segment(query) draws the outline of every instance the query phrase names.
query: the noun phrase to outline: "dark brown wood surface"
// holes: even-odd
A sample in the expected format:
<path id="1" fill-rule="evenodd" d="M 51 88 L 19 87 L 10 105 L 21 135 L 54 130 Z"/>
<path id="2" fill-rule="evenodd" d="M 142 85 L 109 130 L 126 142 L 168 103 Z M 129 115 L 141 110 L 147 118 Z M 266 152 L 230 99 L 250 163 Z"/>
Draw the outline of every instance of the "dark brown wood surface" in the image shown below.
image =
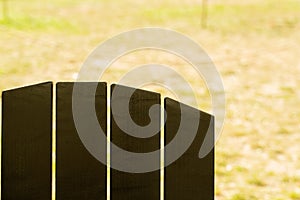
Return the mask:
<path id="1" fill-rule="evenodd" d="M 5 91 L 2 95 L 2 157 L 1 186 L 2 192 L 1 196 L 3 200 L 16 199 L 24 199 L 51 200 L 52 155 L 52 118 L 53 84 L 49 82 L 36 85 Z M 72 105 L 73 82 L 57 83 L 56 92 L 56 200 L 73 200 L 77 199 L 88 200 L 105 200 L 107 195 L 106 189 L 107 167 L 92 156 L 81 142 L 74 123 Z M 200 115 L 199 126 L 196 131 L 196 136 L 191 145 L 181 157 L 165 168 L 165 186 L 164 196 L 165 200 L 214 200 L 214 149 L 204 158 L 200 159 L 198 155 L 206 134 L 212 134 L 211 140 L 214 140 L 214 120 L 213 116 L 166 97 L 164 104 L 167 115 L 165 127 L 165 145 L 169 144 L 174 138 L 180 125 L 182 115 L 191 120 L 185 130 L 187 134 L 192 131 L 195 116 Z M 129 135 L 117 124 L 117 117 L 132 130 L 136 128 L 130 126 L 129 117 L 139 126 L 146 126 L 150 123 L 149 110 L 154 104 L 160 104 L 160 94 L 119 85 L 111 85 L 112 92 L 117 88 L 121 91 L 116 99 L 111 100 L 111 109 L 115 106 L 129 107 L 130 117 L 123 112 L 111 113 L 111 142 L 117 146 L 129 152 L 146 153 L 160 149 L 160 133 L 159 129 L 160 115 L 160 110 L 154 113 L 158 121 L 157 133 L 153 136 L 144 138 L 136 137 Z M 160 170 L 144 173 L 132 173 L 124 172 L 111 168 L 111 200 L 160 200 Z M 79 93 L 85 102 L 90 102 L 94 97 L 96 114 L 99 123 L 105 133 L 107 132 L 107 92 L 106 83 L 99 83 L 95 95 L 87 92 L 93 83 L 79 83 L 81 88 Z M 133 92 L 128 106 L 124 97 Z M 98 147 L 106 153 L 106 145 Z M 159 169 L 160 161 L 159 155 L 156 162 Z M 140 131 L 141 137 L 146 132 Z M 169 156 L 165 152 L 165 160 Z M 87 115 L 87 120 L 93 115 Z M 115 153 L 111 152 L 112 159 Z M 209 141 L 212 145 L 215 141 Z"/>
<path id="2" fill-rule="evenodd" d="M 122 172 L 111 168 L 111 200 L 159 200 L 160 188 L 160 171 L 158 170 L 153 172 L 143 173 L 132 173 Z M 117 86 L 121 91 L 125 95 L 134 91 L 130 101 L 129 105 L 126 105 L 123 94 L 118 94 L 119 97 L 110 102 L 112 107 L 118 104 L 124 106 L 129 106 L 129 110 L 132 120 L 137 124 L 141 126 L 145 126 L 150 123 L 149 112 L 150 107 L 155 104 L 160 104 L 160 94 L 143 90 L 117 85 L 112 85 L 112 93 Z M 111 115 L 111 141 L 119 147 L 131 152 L 142 153 L 154 151 L 160 149 L 160 132 L 153 136 L 148 138 L 140 138 L 129 135 L 120 129 L 115 120 L 113 115 Z M 128 116 L 126 116 L 120 112 L 118 114 L 124 124 L 129 121 Z M 157 118 L 160 121 L 160 112 L 156 112 Z M 156 157 L 158 166 L 160 157 Z M 115 156 L 112 152 L 111 157 Z M 156 129 L 159 130 L 159 125 Z"/>
<path id="3" fill-rule="evenodd" d="M 214 117 L 208 114 L 178 102 L 169 98 L 166 98 L 164 103 L 167 114 L 167 118 L 165 126 L 165 145 L 170 143 L 177 133 L 180 123 L 182 113 L 181 112 L 180 105 L 182 108 L 183 114 L 192 121 L 195 112 L 199 112 L 200 118 L 197 134 L 191 145 L 181 157 L 170 165 L 165 168 L 165 190 L 164 192 L 165 200 L 210 200 L 214 199 L 214 149 L 205 157 L 201 159 L 198 156 L 203 141 L 206 134 L 210 134 L 214 135 L 214 131 L 213 126 L 209 126 L 211 119 L 213 124 Z M 188 126 L 185 133 L 190 131 Z M 165 160 L 168 155 L 165 154 Z M 193 126 L 197 124 L 192 124 Z"/>
<path id="4" fill-rule="evenodd" d="M 2 97 L 2 163 L 1 180 L 2 200 L 22 200 L 26 199 L 45 200 L 51 200 L 52 149 L 52 83 L 50 82 L 16 89 L 3 92 Z"/>
<path id="5" fill-rule="evenodd" d="M 56 107 L 56 138 L 57 142 L 56 151 L 56 200 L 73 200 L 77 199 L 84 200 L 106 200 L 106 166 L 101 163 L 90 154 L 81 141 L 75 127 L 72 111 L 72 95 L 74 83 L 58 83 L 56 92 L 57 96 Z M 81 88 L 83 101 L 89 102 L 91 98 L 95 98 L 95 104 L 96 112 L 100 125 L 105 133 L 106 131 L 107 123 L 106 119 L 107 111 L 106 83 L 99 83 L 95 94 L 89 94 L 87 91 L 91 83 L 79 83 Z M 101 150 L 106 152 L 106 146 L 100 146 Z M 93 116 L 89 115 L 86 120 Z"/>

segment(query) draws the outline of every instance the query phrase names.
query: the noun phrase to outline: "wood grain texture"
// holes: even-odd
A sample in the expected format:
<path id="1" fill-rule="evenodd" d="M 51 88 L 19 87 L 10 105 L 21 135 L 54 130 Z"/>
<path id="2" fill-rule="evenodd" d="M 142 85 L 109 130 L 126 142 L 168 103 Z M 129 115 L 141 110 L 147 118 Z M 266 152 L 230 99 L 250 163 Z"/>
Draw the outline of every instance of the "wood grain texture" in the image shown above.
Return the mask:
<path id="1" fill-rule="evenodd" d="M 81 141 L 75 127 L 72 111 L 72 95 L 74 83 L 57 83 L 56 124 L 56 138 L 57 142 L 56 151 L 56 200 L 73 200 L 77 199 L 84 200 L 106 200 L 106 166 L 101 163 L 90 154 Z M 91 83 L 83 82 L 85 83 L 79 83 L 81 88 L 80 94 L 85 101 L 88 102 L 93 98 L 95 98 L 95 108 L 99 123 L 105 133 L 107 127 L 106 122 L 107 108 L 106 83 L 99 83 L 95 94 L 90 94 L 87 92 Z M 99 147 L 106 153 L 106 145 Z M 88 115 L 86 120 L 93 115 Z"/>
<path id="2" fill-rule="evenodd" d="M 165 168 L 165 193 L 164 191 L 165 200 L 210 200 L 214 199 L 214 149 L 205 157 L 201 159 L 198 156 L 200 148 L 206 134 L 214 134 L 213 126 L 209 126 L 210 122 L 214 120 L 214 117 L 208 114 L 178 102 L 167 97 L 164 102 L 167 116 L 165 127 L 165 145 L 169 144 L 170 142 L 175 136 L 179 128 L 181 117 L 182 113 L 188 118 L 192 120 L 195 115 L 194 112 L 199 112 L 200 116 L 198 131 L 191 145 L 183 155 L 177 160 Z M 188 126 L 185 133 L 190 131 Z M 180 105 L 182 108 L 183 113 L 181 112 Z M 165 154 L 165 160 L 168 155 Z"/>
<path id="3" fill-rule="evenodd" d="M 3 92 L 2 97 L 2 156 L 1 187 L 3 200 L 21 200 L 25 199 L 46 200 L 51 200 L 52 148 L 52 83 L 48 82 L 7 91 Z"/>
<path id="4" fill-rule="evenodd" d="M 159 170 L 147 173 L 132 173 L 122 172 L 111 168 L 111 200 L 158 200 L 160 192 L 160 172 Z M 132 120 L 137 124 L 141 126 L 145 126 L 150 123 L 149 113 L 149 108 L 155 104 L 160 104 L 160 95 L 157 93 L 132 88 L 118 85 L 112 85 L 112 93 L 117 86 L 121 90 L 121 94 L 118 94 L 118 97 L 111 102 L 112 107 L 116 105 L 129 106 L 129 110 Z M 155 135 L 148 138 L 140 138 L 129 135 L 120 129 L 114 118 L 113 114 L 111 117 L 111 141 L 119 147 L 131 152 L 142 153 L 154 151 L 160 149 L 160 131 Z M 124 96 L 129 93 L 133 92 L 129 105 L 125 105 Z M 121 119 L 123 123 L 127 123 L 129 119 L 122 113 L 118 113 L 118 115 Z M 160 112 L 156 112 L 157 119 L 160 120 Z M 156 157 L 158 166 L 160 157 Z M 115 156 L 112 152 L 111 157 Z M 156 129 L 159 130 L 159 125 Z"/>

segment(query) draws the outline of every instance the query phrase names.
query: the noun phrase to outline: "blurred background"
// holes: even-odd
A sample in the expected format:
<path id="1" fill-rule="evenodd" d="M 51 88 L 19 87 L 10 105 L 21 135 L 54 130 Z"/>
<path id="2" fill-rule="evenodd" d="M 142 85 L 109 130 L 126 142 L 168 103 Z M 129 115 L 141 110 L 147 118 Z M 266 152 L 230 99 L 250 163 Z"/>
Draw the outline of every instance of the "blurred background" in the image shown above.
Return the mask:
<path id="1" fill-rule="evenodd" d="M 83 62 L 98 44 L 121 32 L 141 27 L 163 27 L 178 31 L 194 39 L 208 54 L 214 62 L 222 77 L 226 93 L 226 119 L 222 134 L 216 146 L 216 199 L 221 200 L 277 200 L 300 200 L 300 91 L 297 87 L 300 83 L 300 0 L 203 0 L 154 0 L 150 1 L 142 0 L 31 0 L 0 0 L 0 91 L 45 81 L 74 81 Z M 199 108 L 211 113 L 210 97 L 204 82 L 195 77 L 192 67 L 178 57 L 162 52 L 143 50 L 122 57 L 111 66 L 102 79 L 110 83 L 115 82 L 134 66 L 153 62 L 172 66 L 184 76 L 195 89 Z M 172 95 L 166 90 L 158 86 L 148 86 L 152 89 L 166 95 Z"/>

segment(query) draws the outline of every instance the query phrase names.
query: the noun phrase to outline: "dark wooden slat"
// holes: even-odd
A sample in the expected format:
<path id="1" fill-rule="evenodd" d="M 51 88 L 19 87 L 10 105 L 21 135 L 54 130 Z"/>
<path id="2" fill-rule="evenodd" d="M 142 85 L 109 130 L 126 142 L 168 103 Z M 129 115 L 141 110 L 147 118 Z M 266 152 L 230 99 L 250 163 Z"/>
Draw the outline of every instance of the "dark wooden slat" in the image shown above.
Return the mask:
<path id="1" fill-rule="evenodd" d="M 58 83 L 57 86 L 56 123 L 56 138 L 57 142 L 56 151 L 56 200 L 106 200 L 106 166 L 101 163 L 90 154 L 81 141 L 75 127 L 72 111 L 72 95 L 74 83 Z M 95 98 L 95 103 L 96 113 L 100 125 L 105 133 L 107 127 L 106 123 L 107 123 L 106 119 L 107 111 L 106 83 L 99 83 L 95 94 L 89 94 L 86 92 L 92 83 L 79 83 L 81 88 L 82 96 L 87 103 L 91 98 Z M 101 149 L 106 153 L 106 146 L 102 146 Z"/>
<path id="2" fill-rule="evenodd" d="M 214 135 L 213 126 L 209 126 L 211 119 L 213 124 L 214 117 L 208 114 L 178 102 L 167 97 L 164 102 L 167 114 L 167 118 L 165 126 L 165 145 L 170 143 L 170 142 L 175 136 L 179 128 L 181 117 L 181 112 L 180 105 L 182 106 L 183 114 L 188 118 L 193 119 L 194 112 L 200 112 L 200 120 L 197 134 L 191 145 L 181 157 L 170 165 L 165 168 L 165 193 L 164 191 L 165 200 L 182 200 L 180 199 L 189 200 L 210 200 L 214 199 L 214 149 L 205 157 L 201 159 L 198 156 L 202 144 L 206 133 Z M 165 160 L 168 156 L 165 152 Z M 186 132 L 190 131 L 188 126 Z"/>
<path id="3" fill-rule="evenodd" d="M 158 170 L 153 172 L 143 173 L 132 173 L 122 172 L 111 168 L 111 200 L 158 200 L 160 192 L 160 171 Z M 116 95 L 119 97 L 111 101 L 111 107 L 118 105 L 129 107 L 129 111 L 133 121 L 140 126 L 144 126 L 150 123 L 149 112 L 150 107 L 155 104 L 160 104 L 160 95 L 152 92 L 127 87 L 118 85 L 112 85 L 112 93 L 117 86 L 123 93 Z M 116 123 L 115 118 L 112 113 L 111 118 L 111 141 L 117 146 L 131 152 L 141 153 L 154 151 L 159 149 L 160 145 L 160 132 L 153 136 L 148 138 L 142 138 L 134 137 L 123 132 Z M 130 100 L 129 105 L 126 105 L 123 94 L 134 92 Z M 117 113 L 122 119 L 123 123 L 128 123 L 128 116 L 126 116 L 121 112 Z M 156 112 L 157 119 L 160 119 L 160 112 Z M 159 157 L 157 157 L 158 164 L 159 166 Z M 111 153 L 111 157 L 113 158 L 113 153 Z M 159 130 L 158 126 L 157 130 Z"/>
<path id="4" fill-rule="evenodd" d="M 1 173 L 2 177 L 1 184 L 3 200 L 21 200 L 26 199 L 47 200 L 51 200 L 52 148 L 52 83 L 48 82 L 40 84 L 16 89 L 3 92 L 2 97 L 2 169 Z"/>

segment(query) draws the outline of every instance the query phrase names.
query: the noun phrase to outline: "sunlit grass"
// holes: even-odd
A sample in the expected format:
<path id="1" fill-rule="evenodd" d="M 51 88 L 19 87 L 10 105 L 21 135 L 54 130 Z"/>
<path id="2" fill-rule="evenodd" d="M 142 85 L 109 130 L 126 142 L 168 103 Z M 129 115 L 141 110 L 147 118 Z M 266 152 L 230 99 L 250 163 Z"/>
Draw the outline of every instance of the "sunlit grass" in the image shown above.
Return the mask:
<path id="1" fill-rule="evenodd" d="M 48 31 L 59 31 L 71 33 L 75 33 L 79 31 L 79 28 L 69 22 L 69 21 L 62 19 L 47 17 L 35 17 L 23 16 L 13 17 L 15 18 L 2 19 L 0 22 L 0 26 L 4 27 L 7 29 L 13 29 L 21 31 L 39 31 L 43 32 Z"/>
<path id="2" fill-rule="evenodd" d="M 209 12 L 208 23 L 208 29 L 215 32 L 220 32 L 225 35 L 238 33 L 247 34 L 254 33 L 278 35 L 288 32 L 299 27 L 299 17 L 298 12 L 300 9 L 300 3 L 295 1 L 290 1 L 284 4 L 279 2 L 265 2 L 263 1 L 259 4 L 248 4 L 244 5 L 238 4 L 213 4 L 208 7 Z M 190 26 L 199 26 L 200 22 L 201 4 L 197 5 L 191 5 L 183 7 L 179 5 L 154 8 L 140 11 L 143 16 L 150 21 L 168 24 L 168 22 L 179 21 L 188 21 Z"/>

